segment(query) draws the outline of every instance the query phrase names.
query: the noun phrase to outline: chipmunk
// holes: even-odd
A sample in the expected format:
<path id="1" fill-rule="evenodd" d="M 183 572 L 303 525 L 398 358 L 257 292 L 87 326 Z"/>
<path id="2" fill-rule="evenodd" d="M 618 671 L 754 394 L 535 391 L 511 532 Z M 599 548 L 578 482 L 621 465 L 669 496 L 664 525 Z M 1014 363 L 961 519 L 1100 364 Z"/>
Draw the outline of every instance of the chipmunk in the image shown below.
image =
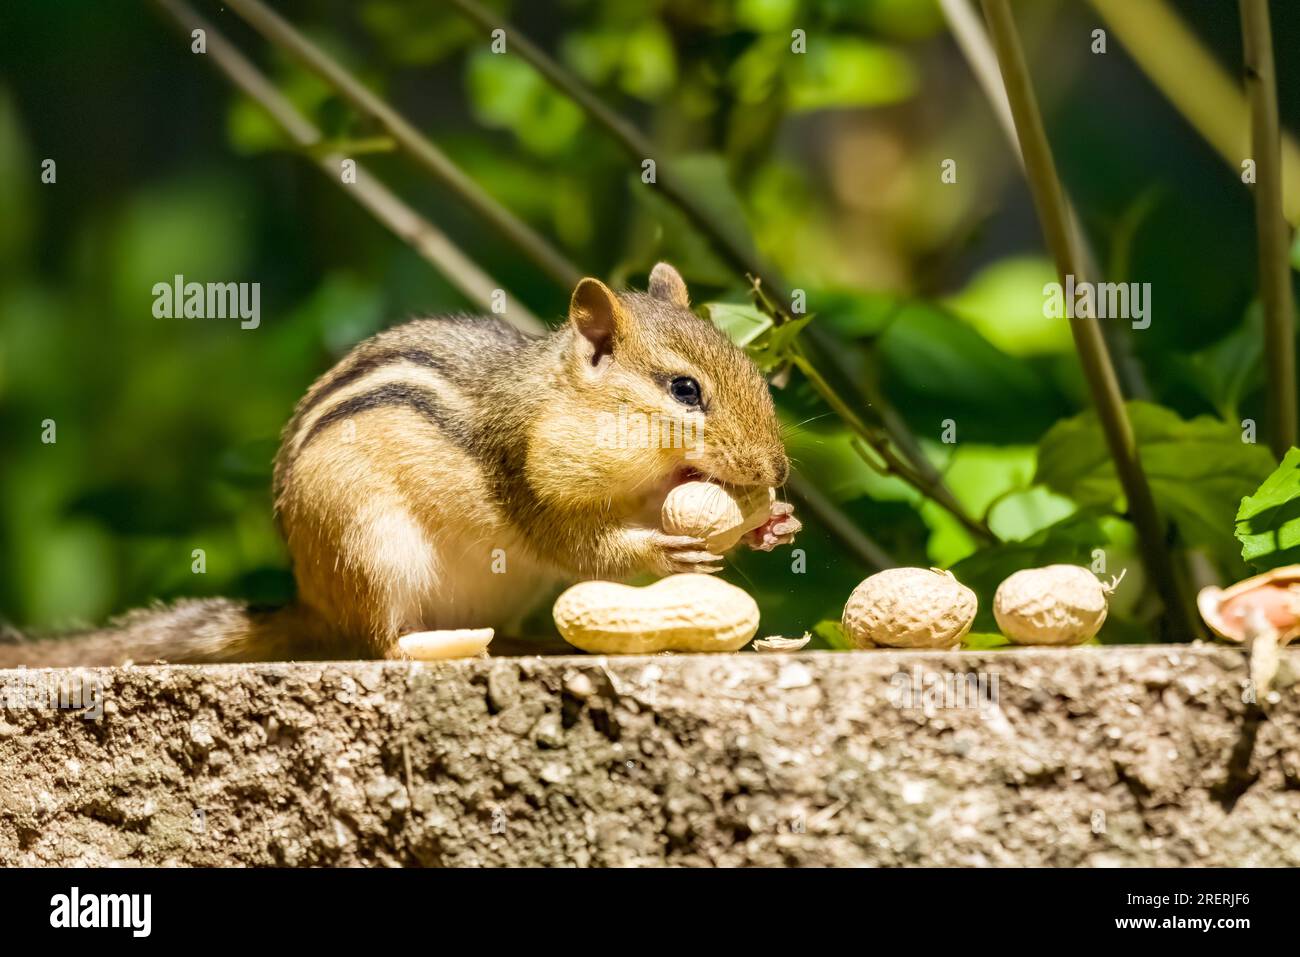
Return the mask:
<path id="1" fill-rule="evenodd" d="M 417 319 L 366 339 L 309 388 L 284 430 L 274 469 L 275 508 L 297 581 L 297 600 L 276 610 L 220 599 L 201 599 L 133 612 L 108 628 L 58 640 L 0 644 L 0 665 L 83 665 L 134 662 L 211 662 L 401 656 L 397 639 L 410 632 L 468 627 L 510 630 L 560 583 L 587 578 L 624 578 L 639 573 L 715 572 L 721 559 L 696 538 L 669 535 L 656 526 L 662 500 L 675 484 L 701 477 L 733 485 L 779 487 L 786 481 L 789 467 L 768 385 L 755 365 L 714 326 L 691 311 L 685 282 L 674 268 L 662 262 L 652 269 L 647 293 L 616 293 L 595 278 L 582 279 L 572 294 L 567 324 L 541 337 L 528 336 L 499 319 L 462 317 Z M 694 426 L 698 444 L 601 440 L 601 424 L 629 411 Z M 777 501 L 767 522 L 746 537 L 750 547 L 766 550 L 791 542 L 800 525 L 788 503 Z"/>

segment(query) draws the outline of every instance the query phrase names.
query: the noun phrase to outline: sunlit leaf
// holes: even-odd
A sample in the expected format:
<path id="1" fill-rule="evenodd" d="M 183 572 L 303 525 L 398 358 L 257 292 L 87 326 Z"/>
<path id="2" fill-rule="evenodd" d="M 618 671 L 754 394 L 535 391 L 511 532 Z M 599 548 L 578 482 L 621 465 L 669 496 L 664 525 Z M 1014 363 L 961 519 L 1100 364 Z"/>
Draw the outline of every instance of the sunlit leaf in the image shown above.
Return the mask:
<path id="1" fill-rule="evenodd" d="M 988 650 L 1003 647 L 1010 645 L 1010 641 L 1000 633 L 974 632 L 966 635 L 962 641 L 962 647 L 967 650 Z"/>
<path id="2" fill-rule="evenodd" d="M 726 334 L 736 346 L 743 348 L 747 347 L 771 328 L 773 324 L 772 318 L 752 304 L 715 302 L 705 304 L 703 308 L 714 325 Z"/>
<path id="3" fill-rule="evenodd" d="M 248 154 L 297 148 L 276 121 L 271 118 L 260 105 L 243 95 L 232 99 L 226 118 L 227 135 L 233 147 L 240 153 Z M 274 81 L 279 93 L 305 116 L 319 122 L 326 103 L 337 99 L 335 92 L 326 82 L 314 74 L 304 70 L 285 69 L 277 71 Z M 335 117 L 336 123 L 343 118 Z"/>
<path id="4" fill-rule="evenodd" d="M 799 0 L 738 0 L 735 6 L 735 19 L 738 25 L 750 28 L 762 34 L 782 29 L 791 23 L 800 6 Z"/>
<path id="5" fill-rule="evenodd" d="M 579 107 L 556 91 L 530 66 L 519 58 L 497 55 L 483 49 L 469 59 L 467 83 L 475 112 L 485 125 L 510 129 L 526 147 L 539 155 L 548 156 L 559 152 L 569 145 L 582 126 L 583 116 Z"/>
<path id="6" fill-rule="evenodd" d="M 1300 450 L 1293 448 L 1288 452 L 1280 466 L 1268 476 L 1254 493 L 1241 501 L 1236 517 L 1235 534 L 1241 545 L 1242 558 L 1257 569 L 1263 570 L 1300 562 Z"/>
<path id="7" fill-rule="evenodd" d="M 622 66 L 620 85 L 628 94 L 647 100 L 653 100 L 672 88 L 676 80 L 677 64 L 671 37 L 658 20 L 644 20 L 637 29 L 626 32 L 621 56 Z"/>
<path id="8" fill-rule="evenodd" d="M 999 261 L 978 272 L 963 289 L 945 300 L 945 306 L 976 329 L 990 342 L 1009 355 L 1018 356 L 1065 352 L 1073 348 L 1068 319 L 1044 316 L 1044 284 L 1057 282 L 1056 272 L 1048 259 L 1036 257 L 1016 257 Z"/>
<path id="9" fill-rule="evenodd" d="M 623 92 L 651 101 L 673 87 L 677 76 L 676 56 L 670 35 L 659 21 L 647 18 L 631 28 L 621 25 L 576 31 L 566 36 L 561 45 L 562 57 L 581 77 L 594 85 L 606 84 L 616 74 Z"/>
<path id="10" fill-rule="evenodd" d="M 852 37 L 821 34 L 809 40 L 806 53 L 789 57 L 787 69 L 790 107 L 797 111 L 874 106 L 896 103 L 906 99 L 914 93 L 917 83 L 915 71 L 910 60 L 903 54 L 885 45 Z"/>
<path id="11" fill-rule="evenodd" d="M 816 623 L 812 629 L 813 635 L 828 647 L 837 650 L 850 650 L 855 647 L 844 632 L 841 622 L 833 619 L 827 619 Z"/>
<path id="12" fill-rule="evenodd" d="M 799 335 L 811 320 L 812 316 L 801 316 L 775 326 L 753 343 L 749 350 L 750 357 L 760 369 L 766 373 L 775 370 L 790 361 L 793 355 L 793 347 Z"/>

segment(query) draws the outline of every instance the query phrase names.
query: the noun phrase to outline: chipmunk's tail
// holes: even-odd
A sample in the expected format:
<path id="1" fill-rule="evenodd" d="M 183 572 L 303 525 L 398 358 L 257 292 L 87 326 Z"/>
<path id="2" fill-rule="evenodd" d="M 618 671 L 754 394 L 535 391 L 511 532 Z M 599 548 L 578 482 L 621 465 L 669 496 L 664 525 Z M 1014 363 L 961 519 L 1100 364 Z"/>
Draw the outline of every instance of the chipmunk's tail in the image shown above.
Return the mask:
<path id="1" fill-rule="evenodd" d="M 308 610 L 295 604 L 277 608 L 258 607 L 225 599 L 192 599 L 130 612 L 103 628 L 35 639 L 25 638 L 10 629 L 0 629 L 0 668 L 96 666 L 155 663 L 202 663 L 337 659 L 357 656 Z"/>

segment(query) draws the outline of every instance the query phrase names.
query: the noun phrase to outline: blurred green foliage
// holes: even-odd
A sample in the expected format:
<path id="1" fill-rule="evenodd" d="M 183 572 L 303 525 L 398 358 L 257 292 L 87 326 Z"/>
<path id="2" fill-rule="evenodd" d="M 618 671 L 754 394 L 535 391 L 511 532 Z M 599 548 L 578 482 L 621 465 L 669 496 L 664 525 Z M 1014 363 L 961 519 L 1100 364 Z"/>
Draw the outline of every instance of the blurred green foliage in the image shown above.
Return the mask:
<path id="1" fill-rule="evenodd" d="M 282 601 L 293 587 L 271 514 L 269 471 L 279 429 L 308 383 L 360 338 L 410 315 L 467 308 L 451 286 L 297 155 L 256 106 L 238 96 L 149 5 L 136 17 L 97 0 L 4 4 L 0 30 L 0 619 L 44 629 L 95 620 L 156 598 L 215 593 Z M 1053 279 L 1017 167 L 933 0 L 558 0 L 511 6 L 513 20 L 662 147 L 661 157 L 728 230 L 806 294 L 812 320 L 832 336 L 843 375 L 878 384 L 966 507 L 1006 541 L 983 550 L 952 517 L 896 478 L 879 475 L 852 448 L 849 434 L 797 373 L 777 396 L 797 466 L 900 563 L 949 566 L 987 599 L 1014 568 L 1054 561 L 1092 563 L 1101 548 L 1110 574 L 1129 567 L 1102 640 L 1140 640 L 1153 611 L 1064 320 L 1043 317 L 1043 285 Z M 1154 320 L 1146 331 L 1121 330 L 1149 379 L 1150 402 L 1132 407 L 1157 496 L 1175 523 L 1175 547 L 1196 551 L 1224 578 L 1244 572 L 1232 516 L 1275 465 L 1264 448 L 1241 443 L 1241 419 L 1261 420 L 1262 400 L 1251 197 L 1117 48 L 1100 58 L 1087 52 L 1092 21 L 1082 3 L 1023 4 L 1031 57 L 1059 165 L 1110 280 L 1151 282 Z M 285 1 L 276 8 L 406 114 L 488 190 L 593 274 L 638 284 L 657 258 L 679 266 L 699 301 L 766 349 L 772 368 L 784 355 L 737 277 L 596 126 L 518 58 L 488 53 L 488 40 L 447 7 L 411 0 Z M 538 315 L 560 317 L 568 295 L 400 156 L 335 94 L 213 4 L 197 3 L 332 140 L 352 150 Z M 815 632 L 817 646 L 835 646 L 842 601 L 868 571 L 804 511 L 807 571 L 793 575 L 788 552 L 740 555 L 727 575 L 759 596 L 765 634 Z M 197 280 L 260 282 L 263 324 L 153 319 L 151 286 L 178 274 Z M 1185 2 L 1181 11 L 1224 61 L 1237 68 L 1235 10 Z M 1300 127 L 1300 65 L 1279 56 L 1283 125 Z M 1300 17 L 1274 16 L 1279 51 L 1300 41 Z M 942 159 L 957 159 L 958 183 L 940 181 Z M 40 181 L 44 159 L 57 161 L 57 182 Z M 804 31 L 807 53 L 791 54 L 792 30 Z M 193 549 L 206 551 L 206 574 L 192 572 Z M 976 632 L 996 631 L 985 613 Z"/>

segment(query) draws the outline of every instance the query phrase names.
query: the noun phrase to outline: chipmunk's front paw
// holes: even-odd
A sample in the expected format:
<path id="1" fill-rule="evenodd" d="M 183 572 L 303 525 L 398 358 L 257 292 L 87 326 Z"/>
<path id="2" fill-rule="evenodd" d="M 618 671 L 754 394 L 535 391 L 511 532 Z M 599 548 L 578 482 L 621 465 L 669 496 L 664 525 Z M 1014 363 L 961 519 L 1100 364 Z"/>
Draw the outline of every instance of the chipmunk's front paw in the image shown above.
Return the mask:
<path id="1" fill-rule="evenodd" d="M 793 516 L 793 507 L 790 503 L 778 501 L 772 504 L 770 516 L 766 522 L 746 535 L 745 542 L 755 550 L 770 551 L 781 545 L 791 544 L 796 534 L 802 527 L 801 522 Z"/>
<path id="2" fill-rule="evenodd" d="M 722 556 L 709 551 L 703 539 L 687 536 L 678 536 L 652 530 L 650 534 L 650 544 L 652 552 L 652 570 L 663 575 L 683 573 L 714 573 L 721 570 Z"/>

